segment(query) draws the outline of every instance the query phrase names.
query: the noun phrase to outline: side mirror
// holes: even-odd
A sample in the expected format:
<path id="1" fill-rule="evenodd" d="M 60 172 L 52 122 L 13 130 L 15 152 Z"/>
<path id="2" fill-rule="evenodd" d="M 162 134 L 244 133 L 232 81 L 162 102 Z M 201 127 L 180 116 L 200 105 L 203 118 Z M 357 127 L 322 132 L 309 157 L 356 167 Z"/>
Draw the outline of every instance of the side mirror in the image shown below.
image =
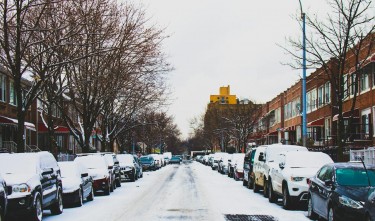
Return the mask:
<path id="1" fill-rule="evenodd" d="M 231 162 L 231 159 L 228 159 L 228 162 Z"/>
<path id="2" fill-rule="evenodd" d="M 44 170 L 43 169 L 42 176 L 44 176 L 49 175 L 53 173 L 54 169 L 53 171 L 53 168 L 48 168 Z"/>
<path id="3" fill-rule="evenodd" d="M 284 169 L 285 165 L 285 164 L 281 162 L 280 164 L 279 162 L 279 165 L 280 169 Z"/>
<path id="4" fill-rule="evenodd" d="M 81 176 L 82 178 L 87 177 L 88 177 L 88 173 L 85 173 L 81 174 Z"/>
<path id="5" fill-rule="evenodd" d="M 324 182 L 326 186 L 332 186 L 333 185 L 333 181 L 331 180 L 325 180 Z"/>
<path id="6" fill-rule="evenodd" d="M 266 161 L 264 159 L 264 155 L 261 153 L 258 158 L 259 161 Z"/>
<path id="7" fill-rule="evenodd" d="M 119 164 L 119 162 L 117 161 L 113 163 L 115 164 L 114 165 L 118 166 Z"/>
<path id="8" fill-rule="evenodd" d="M 113 169 L 113 166 L 108 166 L 108 169 Z"/>

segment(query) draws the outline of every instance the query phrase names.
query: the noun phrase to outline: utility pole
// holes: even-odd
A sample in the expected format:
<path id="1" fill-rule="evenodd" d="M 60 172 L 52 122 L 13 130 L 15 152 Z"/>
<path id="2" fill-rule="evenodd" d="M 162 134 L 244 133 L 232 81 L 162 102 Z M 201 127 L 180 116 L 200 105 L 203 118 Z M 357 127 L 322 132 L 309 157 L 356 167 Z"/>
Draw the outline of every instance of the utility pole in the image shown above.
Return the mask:
<path id="1" fill-rule="evenodd" d="M 305 14 L 302 9 L 302 5 L 301 0 L 299 0 L 300 8 L 301 12 L 301 16 L 303 24 L 303 50 L 303 66 L 302 85 L 302 138 L 303 146 L 305 146 L 306 148 L 307 132 L 307 107 L 306 88 L 306 29 Z"/>

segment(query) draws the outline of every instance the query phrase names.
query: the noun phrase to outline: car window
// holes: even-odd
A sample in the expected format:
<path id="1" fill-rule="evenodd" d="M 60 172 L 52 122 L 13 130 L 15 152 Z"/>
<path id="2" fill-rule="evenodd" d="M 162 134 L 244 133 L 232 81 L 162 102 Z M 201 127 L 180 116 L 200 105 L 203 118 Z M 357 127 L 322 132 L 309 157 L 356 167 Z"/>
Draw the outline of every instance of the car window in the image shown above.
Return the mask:
<path id="1" fill-rule="evenodd" d="M 344 186 L 370 186 L 368 185 L 374 186 L 375 184 L 375 170 L 372 169 L 367 171 L 363 168 L 340 168 L 336 170 L 336 173 L 337 183 Z"/>
<path id="2" fill-rule="evenodd" d="M 333 176 L 333 168 L 330 166 L 324 166 L 319 172 L 318 176 L 317 176 L 321 181 L 332 180 Z"/>

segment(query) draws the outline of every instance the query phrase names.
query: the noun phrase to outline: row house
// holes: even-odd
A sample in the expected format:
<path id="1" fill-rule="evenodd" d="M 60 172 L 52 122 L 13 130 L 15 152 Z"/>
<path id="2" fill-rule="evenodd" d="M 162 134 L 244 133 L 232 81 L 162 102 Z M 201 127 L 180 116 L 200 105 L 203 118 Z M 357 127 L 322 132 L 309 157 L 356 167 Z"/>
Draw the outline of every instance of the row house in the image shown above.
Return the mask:
<path id="1" fill-rule="evenodd" d="M 353 67 L 354 62 L 350 61 L 346 73 L 343 78 L 344 85 L 343 106 L 343 112 L 344 124 L 348 135 L 347 144 L 352 147 L 366 147 L 375 145 L 375 48 L 368 56 L 362 56 L 367 58 L 362 61 L 359 70 L 355 71 Z M 322 147 L 335 146 L 336 144 L 338 113 L 333 94 L 334 90 L 324 69 L 320 68 L 307 77 L 306 81 L 307 129 L 308 145 L 312 147 Z M 264 127 L 253 136 L 259 136 L 261 130 L 263 139 L 259 140 L 258 144 L 267 144 L 283 142 L 291 144 L 301 144 L 302 132 L 302 82 L 301 80 L 262 106 L 262 117 L 259 121 L 259 128 Z M 348 60 L 355 58 L 349 55 Z M 352 121 L 348 122 L 351 115 Z"/>
<path id="2" fill-rule="evenodd" d="M 32 103 L 31 107 L 28 109 L 25 120 L 24 140 L 26 149 L 24 151 L 41 150 L 47 150 L 56 153 L 80 153 L 82 150 L 62 118 L 62 114 L 59 108 L 52 104 L 52 119 L 54 123 L 54 140 L 57 145 L 57 150 L 51 150 L 48 141 L 48 128 L 47 123 L 48 117 L 45 112 L 46 107 L 40 97 Z M 18 131 L 17 108 L 17 99 L 12 78 L 10 75 L 0 73 L 0 149 L 5 149 L 16 152 L 16 135 Z M 78 119 L 78 115 L 70 103 L 70 98 L 64 95 L 64 107 L 72 119 Z M 100 150 L 101 146 L 99 141 L 100 131 L 94 129 L 90 141 L 95 150 Z M 33 79 L 27 77 L 22 79 L 22 87 L 26 89 L 30 86 Z M 78 126 L 78 122 L 74 123 Z"/>

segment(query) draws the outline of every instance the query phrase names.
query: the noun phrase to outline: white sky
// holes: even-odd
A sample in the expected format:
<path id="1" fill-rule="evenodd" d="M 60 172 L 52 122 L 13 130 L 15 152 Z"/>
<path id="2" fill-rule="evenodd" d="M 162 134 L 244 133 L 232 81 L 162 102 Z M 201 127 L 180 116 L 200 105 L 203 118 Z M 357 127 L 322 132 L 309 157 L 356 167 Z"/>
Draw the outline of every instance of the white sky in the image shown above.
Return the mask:
<path id="1" fill-rule="evenodd" d="M 231 93 L 240 98 L 248 98 L 258 103 L 268 101 L 295 83 L 300 77 L 301 71 L 293 70 L 289 67 L 281 64 L 292 60 L 277 44 L 286 46 L 285 39 L 290 36 L 298 38 L 302 35 L 298 22 L 293 18 L 299 15 L 299 0 L 270 0 L 266 1 L 230 0 L 140 0 L 146 8 L 147 16 L 151 18 L 152 22 L 166 28 L 166 34 L 171 35 L 164 43 L 164 51 L 169 55 L 169 61 L 175 69 L 169 76 L 169 81 L 173 94 L 172 104 L 169 109 L 169 114 L 173 116 L 184 138 L 188 138 L 190 129 L 189 121 L 193 118 L 203 114 L 209 101 L 210 94 L 218 94 L 220 86 L 230 85 Z M 304 11 L 310 13 L 328 11 L 325 0 L 302 0 Z"/>

